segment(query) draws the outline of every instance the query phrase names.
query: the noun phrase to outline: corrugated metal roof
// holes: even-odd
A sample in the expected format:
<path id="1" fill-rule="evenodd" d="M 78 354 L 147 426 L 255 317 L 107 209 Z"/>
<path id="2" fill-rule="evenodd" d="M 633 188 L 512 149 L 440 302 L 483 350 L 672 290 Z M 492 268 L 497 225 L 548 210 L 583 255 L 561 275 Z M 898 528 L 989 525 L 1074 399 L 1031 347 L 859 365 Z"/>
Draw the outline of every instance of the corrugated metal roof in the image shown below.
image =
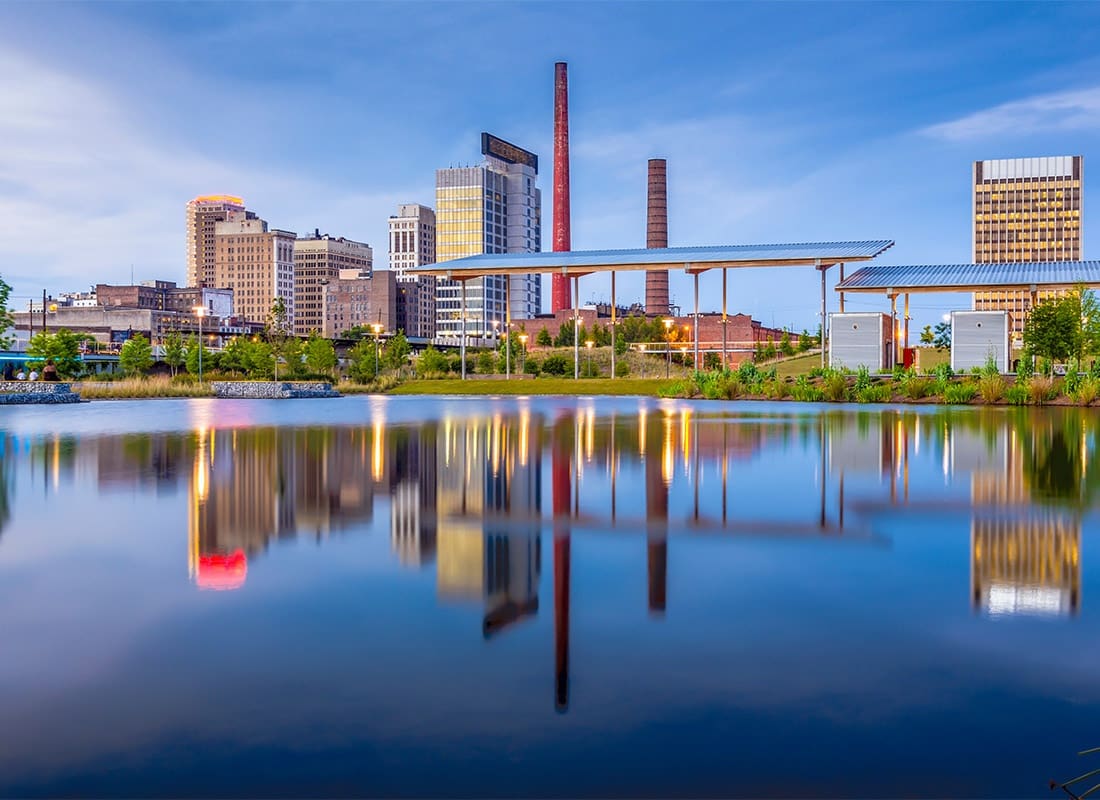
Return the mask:
<path id="1" fill-rule="evenodd" d="M 968 291 L 979 289 L 1044 287 L 1071 287 L 1079 283 L 1100 287 L 1100 261 L 1065 261 L 1061 262 L 1028 262 L 993 264 L 903 265 L 877 265 L 860 268 L 835 287 L 837 291 L 854 292 L 884 292 L 890 289 L 920 291 Z"/>
<path id="2" fill-rule="evenodd" d="M 549 272 L 553 271 L 584 272 L 613 269 L 637 269 L 688 266 L 706 268 L 725 266 L 735 267 L 812 264 L 818 259 L 824 264 L 870 260 L 894 244 L 889 240 L 870 241 L 747 245 L 529 253 L 476 255 L 416 268 L 410 271 L 428 274 L 480 271 L 484 274 L 514 272 Z"/>

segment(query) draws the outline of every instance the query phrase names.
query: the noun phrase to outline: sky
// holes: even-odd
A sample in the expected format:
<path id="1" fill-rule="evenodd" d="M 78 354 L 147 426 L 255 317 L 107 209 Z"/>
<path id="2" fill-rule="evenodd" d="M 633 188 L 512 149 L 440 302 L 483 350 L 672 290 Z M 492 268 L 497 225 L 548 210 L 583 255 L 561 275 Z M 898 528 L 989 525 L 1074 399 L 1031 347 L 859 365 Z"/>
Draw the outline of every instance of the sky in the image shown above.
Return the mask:
<path id="1" fill-rule="evenodd" d="M 1085 155 L 1084 256 L 1091 257 L 1090 170 L 1100 119 L 1100 3 L 633 3 L 470 3 L 0 3 L 0 276 L 13 286 L 12 306 L 24 308 L 30 296 L 153 278 L 185 282 L 185 203 L 197 194 L 236 194 L 273 227 L 305 233 L 315 229 L 372 244 L 376 267 L 386 267 L 387 219 L 401 202 L 433 204 L 436 168 L 480 163 L 480 131 L 488 131 L 540 155 L 544 250 L 551 247 L 553 64 L 569 62 L 573 250 L 645 246 L 646 159 L 668 159 L 670 246 L 879 239 L 896 241 L 879 264 L 959 263 L 971 261 L 971 163 L 978 158 Z M 773 325 L 812 329 L 818 324 L 819 282 L 812 269 L 731 271 L 728 308 Z M 917 295 L 911 305 L 916 329 L 970 303 L 964 295 Z M 702 277 L 703 310 L 718 310 L 722 285 L 717 271 Z M 581 279 L 581 302 L 609 298 L 609 281 L 603 276 Z M 619 279 L 618 300 L 643 300 L 643 277 L 636 273 Z M 672 272 L 672 300 L 689 310 L 693 295 L 689 277 Z M 885 297 L 849 295 L 848 310 L 889 310 Z"/>

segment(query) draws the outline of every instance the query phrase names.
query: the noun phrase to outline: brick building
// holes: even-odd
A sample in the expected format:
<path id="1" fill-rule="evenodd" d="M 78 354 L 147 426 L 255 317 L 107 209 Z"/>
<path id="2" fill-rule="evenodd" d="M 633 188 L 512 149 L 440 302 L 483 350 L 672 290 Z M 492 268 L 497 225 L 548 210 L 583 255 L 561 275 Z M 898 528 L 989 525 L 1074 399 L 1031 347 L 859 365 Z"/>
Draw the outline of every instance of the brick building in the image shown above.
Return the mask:
<path id="1" fill-rule="evenodd" d="M 382 325 L 383 331 L 391 333 L 398 329 L 397 305 L 398 287 L 395 272 L 388 270 L 380 270 L 369 273 L 363 273 L 357 270 L 341 270 L 338 278 L 328 283 L 323 294 L 323 313 L 324 325 L 321 334 L 327 338 L 336 338 L 349 329 L 357 326 Z"/>

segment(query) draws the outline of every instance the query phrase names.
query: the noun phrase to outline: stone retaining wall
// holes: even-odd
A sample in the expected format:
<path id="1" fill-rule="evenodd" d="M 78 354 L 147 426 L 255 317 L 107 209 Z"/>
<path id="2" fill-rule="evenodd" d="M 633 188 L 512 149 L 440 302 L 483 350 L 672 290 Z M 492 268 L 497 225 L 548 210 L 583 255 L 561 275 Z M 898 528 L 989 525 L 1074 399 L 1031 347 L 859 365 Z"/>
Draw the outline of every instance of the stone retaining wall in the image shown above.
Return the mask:
<path id="1" fill-rule="evenodd" d="M 80 402 L 80 395 L 71 391 L 71 384 L 58 382 L 22 381 L 0 381 L 0 404 L 59 404 Z"/>
<path id="2" fill-rule="evenodd" d="M 283 399 L 340 397 L 341 395 L 333 389 L 331 384 L 324 382 L 284 382 L 262 381 L 227 381 L 210 383 L 216 397 L 234 399 Z"/>

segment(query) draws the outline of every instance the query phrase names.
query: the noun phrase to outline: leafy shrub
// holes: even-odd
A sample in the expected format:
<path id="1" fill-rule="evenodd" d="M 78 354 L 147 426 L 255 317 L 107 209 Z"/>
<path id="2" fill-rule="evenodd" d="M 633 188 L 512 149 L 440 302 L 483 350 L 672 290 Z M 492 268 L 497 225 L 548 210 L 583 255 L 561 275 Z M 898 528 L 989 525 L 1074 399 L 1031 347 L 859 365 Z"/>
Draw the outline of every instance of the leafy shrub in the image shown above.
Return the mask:
<path id="1" fill-rule="evenodd" d="M 757 368 L 755 364 L 750 361 L 744 361 L 739 366 L 736 372 L 738 379 L 744 384 L 751 384 L 757 382 L 760 376 L 760 372 Z"/>
<path id="2" fill-rule="evenodd" d="M 844 374 L 837 372 L 833 372 L 825 376 L 822 382 L 822 392 L 825 398 L 832 402 L 842 402 L 849 399 L 848 385 L 847 378 Z"/>
<path id="3" fill-rule="evenodd" d="M 855 391 L 855 397 L 858 403 L 886 403 L 892 401 L 893 393 L 890 385 L 885 383 L 880 384 L 873 384 Z"/>
<path id="4" fill-rule="evenodd" d="M 532 375 L 539 376 L 542 366 L 538 358 L 526 357 L 524 364 L 524 373 Z"/>
<path id="5" fill-rule="evenodd" d="M 567 359 L 561 354 L 553 354 L 546 357 L 543 362 L 541 368 L 542 372 L 549 375 L 560 376 L 565 376 L 570 370 L 571 365 Z"/>
<path id="6" fill-rule="evenodd" d="M 989 355 L 981 369 L 981 375 L 986 377 L 999 376 L 1000 374 L 1000 370 L 993 355 Z"/>
<path id="7" fill-rule="evenodd" d="M 1017 367 L 1017 376 L 1018 380 L 1025 381 L 1031 378 L 1035 372 L 1033 356 L 1025 352 L 1020 358 Z"/>
<path id="8" fill-rule="evenodd" d="M 966 382 L 948 384 L 943 393 L 943 399 L 946 404 L 969 404 L 979 392 L 979 386 L 967 380 Z M 1004 381 L 998 376 L 997 380 L 1000 380 L 1003 386 Z"/>
<path id="9" fill-rule="evenodd" d="M 857 376 L 853 388 L 853 393 L 858 395 L 858 393 L 871 387 L 872 383 L 868 368 L 864 365 L 860 365 L 857 371 Z"/>
<path id="10" fill-rule="evenodd" d="M 448 366 L 448 361 L 446 356 L 433 347 L 429 346 L 423 352 L 416 360 L 414 364 L 414 368 L 417 376 L 422 378 L 429 374 L 435 374 L 447 372 Z"/>
<path id="11" fill-rule="evenodd" d="M 476 362 L 476 372 L 482 374 L 493 374 L 495 365 L 493 355 L 487 351 L 482 351 L 478 356 Z"/>
<path id="12" fill-rule="evenodd" d="M 791 389 L 791 397 L 796 400 L 806 402 L 819 402 L 823 400 L 823 394 L 820 388 L 811 383 L 806 375 L 799 375 Z"/>
<path id="13" fill-rule="evenodd" d="M 1032 404 L 1037 405 L 1042 405 L 1053 398 L 1055 392 L 1053 379 L 1049 377 L 1035 376 L 1030 379 L 1026 385 L 1028 401 Z"/>
<path id="14" fill-rule="evenodd" d="M 984 375 L 978 379 L 977 390 L 985 403 L 989 404 L 996 403 L 1004 397 L 1006 390 L 1006 381 L 999 375 Z"/>
<path id="15" fill-rule="evenodd" d="M 791 396 L 791 387 L 784 379 L 772 378 L 763 383 L 761 389 L 761 393 L 767 397 L 773 399 L 784 399 Z"/>
<path id="16" fill-rule="evenodd" d="M 1100 396 L 1100 379 L 1090 377 L 1086 377 L 1078 384 L 1074 398 L 1079 405 L 1085 406 L 1089 405 Z"/>
<path id="17" fill-rule="evenodd" d="M 902 387 L 905 394 L 910 400 L 918 400 L 930 395 L 932 388 L 932 381 L 928 378 L 920 377 L 910 374 L 905 379 L 902 383 Z"/>
<path id="18" fill-rule="evenodd" d="M 1074 359 L 1066 373 L 1062 383 L 1062 393 L 1068 397 L 1075 397 L 1079 386 L 1082 380 L 1076 359 Z"/>
<path id="19" fill-rule="evenodd" d="M 663 397 L 690 398 L 695 397 L 697 388 L 694 381 L 686 380 L 679 380 L 670 384 L 660 387 L 658 394 Z"/>
<path id="20" fill-rule="evenodd" d="M 1025 385 L 1019 383 L 1008 387 L 1004 392 L 1004 397 L 1007 403 L 1017 406 L 1026 405 L 1028 400 L 1028 391 Z"/>
<path id="21" fill-rule="evenodd" d="M 615 371 L 615 376 L 620 378 L 627 377 L 630 373 L 630 365 L 624 360 L 617 360 Z"/>

